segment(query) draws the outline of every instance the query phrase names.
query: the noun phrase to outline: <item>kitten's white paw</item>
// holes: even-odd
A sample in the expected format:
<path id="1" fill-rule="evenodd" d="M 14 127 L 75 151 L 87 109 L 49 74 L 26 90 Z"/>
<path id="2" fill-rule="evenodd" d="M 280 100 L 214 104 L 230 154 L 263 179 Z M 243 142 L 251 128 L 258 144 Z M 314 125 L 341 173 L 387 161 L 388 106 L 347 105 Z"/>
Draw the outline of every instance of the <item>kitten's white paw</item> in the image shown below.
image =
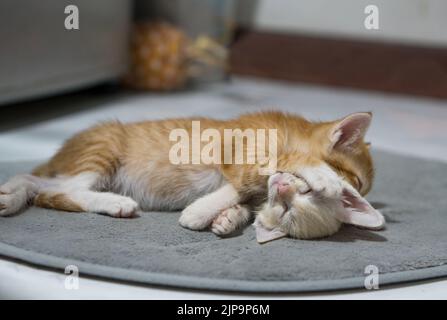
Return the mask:
<path id="1" fill-rule="evenodd" d="M 22 209 L 26 205 L 27 199 L 27 193 L 25 189 L 18 189 L 14 192 L 10 193 L 6 193 L 3 188 L 0 192 L 0 216 L 7 216 L 16 213 Z"/>
<path id="2" fill-rule="evenodd" d="M 195 201 L 183 210 L 179 222 L 181 226 L 193 230 L 201 230 L 206 229 L 221 212 L 224 209 L 236 204 L 238 200 L 238 194 L 232 185 L 228 184 L 215 191 Z"/>
<path id="3" fill-rule="evenodd" d="M 189 208 L 186 208 L 186 209 L 182 211 L 182 215 L 180 217 L 179 221 L 178 221 L 182 227 L 193 230 L 201 230 L 206 229 L 209 225 L 210 223 L 208 219 L 206 219 L 206 215 L 186 210 Z"/>
<path id="4" fill-rule="evenodd" d="M 179 222 L 181 226 L 193 230 L 202 230 L 207 228 L 212 222 L 215 217 L 219 212 L 214 212 L 212 208 L 210 208 L 206 205 L 204 201 L 198 200 L 187 207 L 183 210 L 180 218 Z"/>
<path id="5" fill-rule="evenodd" d="M 211 226 L 211 231 L 217 235 L 221 236 L 223 235 L 227 235 L 235 231 L 239 227 L 240 223 L 239 223 L 241 211 L 242 209 L 240 205 L 236 205 L 225 210 L 214 220 Z"/>
<path id="6" fill-rule="evenodd" d="M 120 196 L 117 195 L 107 201 L 108 202 L 101 205 L 101 212 L 117 218 L 128 218 L 132 216 L 136 212 L 138 208 L 138 204 L 132 199 L 128 197 Z"/>
<path id="7" fill-rule="evenodd" d="M 336 199 L 341 198 L 342 193 L 343 189 L 342 178 L 337 175 L 333 170 L 326 165 L 322 165 L 317 167 L 309 167 L 305 168 L 300 171 L 301 176 L 306 180 L 312 190 L 317 194 L 322 196 L 326 198 L 332 198 Z"/>

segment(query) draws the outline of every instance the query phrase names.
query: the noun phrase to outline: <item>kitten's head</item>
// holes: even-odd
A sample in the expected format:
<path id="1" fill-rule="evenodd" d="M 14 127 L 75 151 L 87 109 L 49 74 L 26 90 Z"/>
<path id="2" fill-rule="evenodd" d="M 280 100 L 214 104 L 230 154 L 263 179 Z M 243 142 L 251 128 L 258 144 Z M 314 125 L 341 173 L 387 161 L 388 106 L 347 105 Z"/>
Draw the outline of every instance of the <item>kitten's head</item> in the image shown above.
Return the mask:
<path id="1" fill-rule="evenodd" d="M 258 214 L 255 223 L 258 241 L 265 242 L 285 236 L 306 239 L 328 236 L 339 230 L 341 223 L 347 223 L 371 229 L 381 229 L 385 222 L 383 216 L 368 203 L 363 197 L 371 188 L 373 177 L 373 167 L 368 145 L 362 140 L 371 121 L 371 113 L 357 113 L 348 116 L 338 121 L 312 124 L 309 140 L 308 152 L 284 154 L 278 158 L 278 172 L 269 177 L 268 184 L 269 200 Z"/>

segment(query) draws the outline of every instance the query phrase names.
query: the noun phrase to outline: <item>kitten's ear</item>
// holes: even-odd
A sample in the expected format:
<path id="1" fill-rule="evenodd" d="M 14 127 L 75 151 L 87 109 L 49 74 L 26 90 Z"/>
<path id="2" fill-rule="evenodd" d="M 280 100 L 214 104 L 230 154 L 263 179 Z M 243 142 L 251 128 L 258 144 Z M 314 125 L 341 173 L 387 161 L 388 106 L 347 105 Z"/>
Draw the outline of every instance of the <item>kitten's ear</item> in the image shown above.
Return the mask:
<path id="1" fill-rule="evenodd" d="M 331 147 L 334 149 L 349 150 L 353 147 L 363 139 L 370 124 L 372 117 L 372 113 L 368 112 L 362 112 L 360 113 L 355 113 L 347 116 L 341 120 L 337 122 L 330 132 Z"/>
<path id="2" fill-rule="evenodd" d="M 278 239 L 282 238 L 286 236 L 286 234 L 278 228 L 277 227 L 273 229 L 267 229 L 260 221 L 258 216 L 253 224 L 255 226 L 257 242 L 261 244 Z"/>
<path id="3" fill-rule="evenodd" d="M 342 196 L 342 208 L 337 213 L 337 219 L 342 222 L 374 230 L 382 229 L 385 225 L 385 220 L 382 214 L 378 210 L 374 209 L 370 203 L 365 199 L 352 187 L 345 187 Z"/>

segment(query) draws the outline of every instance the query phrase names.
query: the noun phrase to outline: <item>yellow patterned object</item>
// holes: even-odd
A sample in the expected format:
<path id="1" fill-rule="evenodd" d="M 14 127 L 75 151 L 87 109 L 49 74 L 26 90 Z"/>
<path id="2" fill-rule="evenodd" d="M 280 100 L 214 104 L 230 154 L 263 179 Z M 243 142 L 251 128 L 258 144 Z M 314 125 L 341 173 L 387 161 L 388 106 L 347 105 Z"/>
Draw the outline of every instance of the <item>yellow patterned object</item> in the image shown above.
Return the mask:
<path id="1" fill-rule="evenodd" d="M 186 77 L 186 44 L 188 40 L 183 32 L 168 23 L 159 22 L 157 23 L 140 23 L 135 26 L 131 47 L 131 67 L 130 72 L 126 78 L 126 82 L 129 86 L 140 89 L 157 90 L 168 90 L 180 87 L 185 83 Z"/>
<path id="2" fill-rule="evenodd" d="M 144 23 L 139 23 L 135 26 L 131 46 L 131 65 L 129 73 L 125 78 L 125 82 L 128 86 L 139 89 L 160 91 L 177 89 L 183 86 L 189 78 L 200 76 L 204 71 L 204 67 L 220 67 L 225 68 L 227 57 L 227 52 L 224 47 L 205 36 L 201 36 L 193 41 L 187 37 L 185 33 L 177 27 L 165 22 L 146 22 Z"/>

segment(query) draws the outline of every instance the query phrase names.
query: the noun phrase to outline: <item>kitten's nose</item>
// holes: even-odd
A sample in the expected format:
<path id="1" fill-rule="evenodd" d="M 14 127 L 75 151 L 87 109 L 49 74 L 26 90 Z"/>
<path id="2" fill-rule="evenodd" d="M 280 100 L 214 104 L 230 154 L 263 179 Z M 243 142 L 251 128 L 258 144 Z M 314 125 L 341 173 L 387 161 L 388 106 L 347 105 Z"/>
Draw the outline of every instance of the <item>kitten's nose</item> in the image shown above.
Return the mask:
<path id="1" fill-rule="evenodd" d="M 289 195 L 293 192 L 293 188 L 290 184 L 289 174 L 280 172 L 279 172 L 272 176 L 270 182 L 270 187 L 275 189 L 277 193 L 280 197 L 288 196 Z"/>
<path id="2" fill-rule="evenodd" d="M 283 182 L 279 182 L 277 186 L 278 193 L 281 195 L 283 195 L 289 192 L 290 188 L 291 188 L 289 183 Z"/>

